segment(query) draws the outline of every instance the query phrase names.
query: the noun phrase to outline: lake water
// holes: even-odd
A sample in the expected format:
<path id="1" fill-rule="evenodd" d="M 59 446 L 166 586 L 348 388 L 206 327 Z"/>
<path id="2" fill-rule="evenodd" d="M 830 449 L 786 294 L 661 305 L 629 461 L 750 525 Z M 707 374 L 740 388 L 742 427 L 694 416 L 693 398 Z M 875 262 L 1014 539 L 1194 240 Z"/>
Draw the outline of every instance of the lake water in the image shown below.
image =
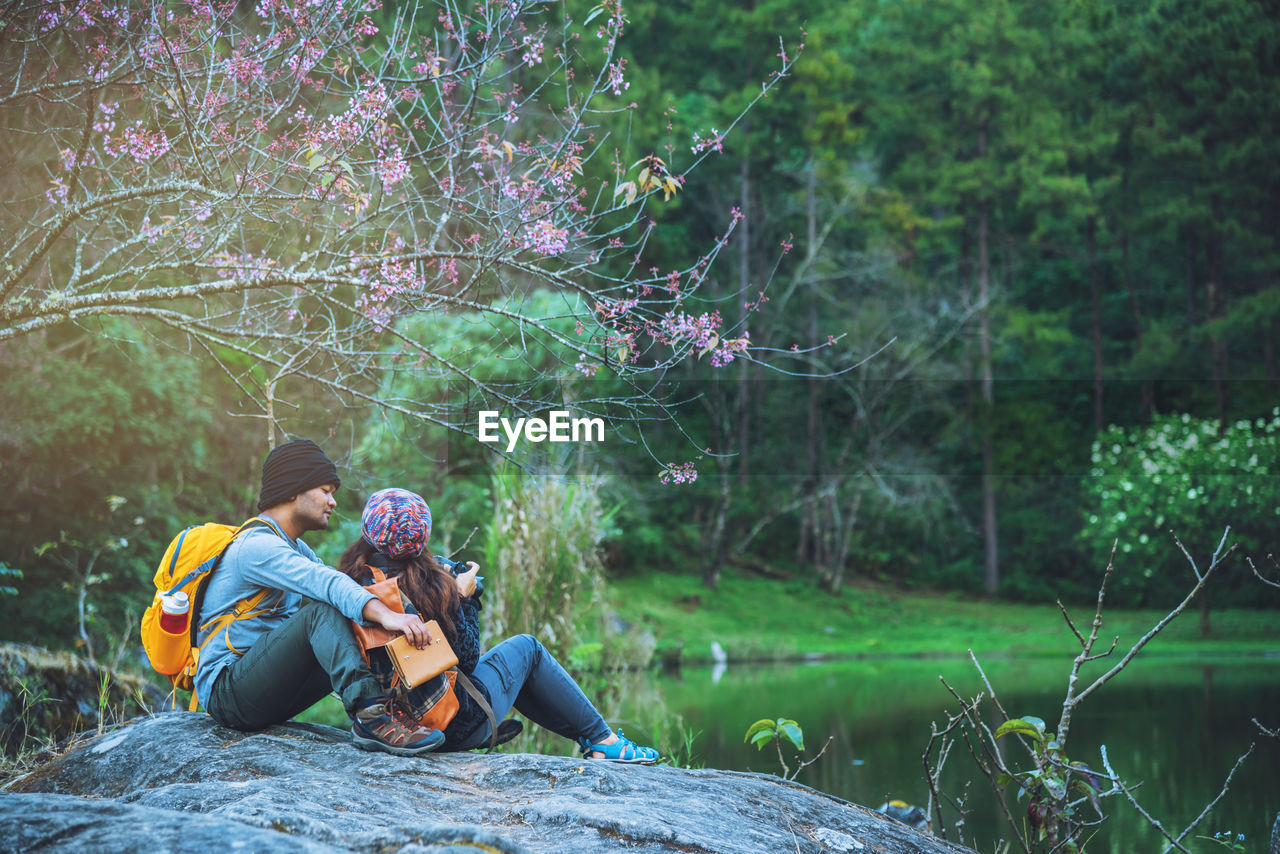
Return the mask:
<path id="1" fill-rule="evenodd" d="M 693 745 L 692 765 L 777 773 L 780 767 L 772 746 L 761 752 L 742 742 L 747 726 L 760 718 L 792 718 L 802 726 L 811 756 L 830 735 L 835 737 L 824 756 L 800 774 L 798 782 L 872 808 L 891 797 L 924 806 L 928 798 L 921 757 L 929 738 L 930 722 L 945 723 L 944 710 L 955 711 L 958 705 L 938 680 L 941 675 L 966 698 L 983 689 L 979 677 L 968 659 L 888 659 L 800 664 L 730 665 L 719 673 L 708 667 L 634 674 L 612 684 L 613 699 L 605 705 L 610 719 L 632 722 L 630 736 L 670 743 L 673 724 L 698 733 Z M 1237 757 L 1254 741 L 1258 746 L 1235 776 L 1227 795 L 1195 833 L 1210 836 L 1219 830 L 1245 834 L 1248 852 L 1266 852 L 1271 824 L 1280 808 L 1280 741 L 1260 735 L 1250 719 L 1280 728 L 1280 658 L 1217 660 L 1154 657 L 1139 659 L 1077 709 L 1069 735 L 1068 756 L 1101 769 L 1100 744 L 1106 746 L 1115 771 L 1132 783 L 1142 782 L 1136 794 L 1139 804 L 1177 834 L 1215 797 Z M 1070 659 L 992 660 L 982 662 L 1009 715 L 1038 715 L 1056 729 Z M 1004 833 L 997 824 L 994 799 L 963 745 L 956 747 L 946 767 L 943 786 L 955 794 L 971 779 L 965 841 L 986 854 Z M 1117 797 L 1103 803 L 1109 818 L 1087 850 L 1112 854 L 1163 851 L 1162 837 Z M 1226 851 L 1206 840 L 1192 840 L 1191 851 Z M 946 811 L 948 825 L 957 817 Z"/>

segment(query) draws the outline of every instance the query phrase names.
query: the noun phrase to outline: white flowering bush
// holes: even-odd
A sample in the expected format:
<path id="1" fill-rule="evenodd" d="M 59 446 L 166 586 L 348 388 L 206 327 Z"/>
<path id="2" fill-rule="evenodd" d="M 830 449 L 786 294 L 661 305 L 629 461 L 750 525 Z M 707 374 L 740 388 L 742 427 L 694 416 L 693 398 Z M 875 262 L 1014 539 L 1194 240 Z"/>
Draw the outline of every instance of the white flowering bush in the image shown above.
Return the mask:
<path id="1" fill-rule="evenodd" d="M 1220 431 L 1218 421 L 1182 415 L 1158 416 L 1150 426 L 1133 428 L 1112 427 L 1100 434 L 1093 447 L 1090 473 L 1082 491 L 1086 508 L 1082 537 L 1091 550 L 1118 540 L 1117 571 L 1113 591 L 1121 604 L 1158 605 L 1171 598 L 1185 580 L 1186 562 L 1172 541 L 1174 536 L 1187 544 L 1217 542 L 1224 527 L 1230 524 L 1242 554 L 1267 554 L 1278 550 L 1280 525 L 1280 410 L 1277 406 L 1268 417 L 1232 422 Z"/>

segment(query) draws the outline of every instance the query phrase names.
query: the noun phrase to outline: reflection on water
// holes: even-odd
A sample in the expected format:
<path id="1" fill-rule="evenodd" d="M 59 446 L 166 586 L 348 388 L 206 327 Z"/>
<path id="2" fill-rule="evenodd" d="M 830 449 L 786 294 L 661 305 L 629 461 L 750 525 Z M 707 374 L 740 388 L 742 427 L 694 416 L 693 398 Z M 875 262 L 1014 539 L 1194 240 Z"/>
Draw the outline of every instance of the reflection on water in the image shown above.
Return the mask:
<path id="1" fill-rule="evenodd" d="M 982 690 L 980 678 L 969 661 L 913 659 L 794 664 L 728 664 L 632 676 L 609 709 L 609 716 L 668 731 L 651 733 L 655 741 L 668 746 L 679 742 L 678 726 L 699 733 L 693 747 L 693 765 L 779 773 L 774 748 L 760 752 L 742 741 L 748 725 L 761 718 L 792 717 L 803 727 L 811 754 L 833 736 L 825 756 L 800 774 L 799 782 L 857 803 L 874 806 L 893 798 L 924 805 L 928 797 L 922 758 L 932 722 L 944 723 L 943 710 L 956 711 L 957 703 L 941 683 L 940 676 L 966 698 Z M 1237 757 L 1256 741 L 1255 753 L 1237 773 L 1229 792 L 1197 832 L 1209 836 L 1223 830 L 1246 834 L 1250 851 L 1263 851 L 1280 801 L 1280 742 L 1260 736 L 1251 718 L 1273 727 L 1280 725 L 1280 660 L 1213 661 L 1151 658 L 1137 661 L 1076 710 L 1066 748 L 1070 758 L 1101 768 L 1100 745 L 1105 745 L 1116 772 L 1140 786 L 1136 796 L 1143 807 L 1170 828 L 1185 828 L 1216 795 Z M 1003 660 L 982 663 L 1010 715 L 1038 715 L 1054 728 L 1060 715 L 1069 659 Z M 986 852 L 1001 835 L 993 798 L 962 744 L 957 746 L 943 771 L 943 788 L 956 795 L 967 792 L 965 840 Z M 1110 817 L 1087 850 L 1117 854 L 1163 850 L 1160 834 L 1114 798 L 1105 807 Z M 1199 839 L 1191 851 L 1217 848 Z M 1025 812 L 1025 803 L 1013 806 L 1015 816 Z M 958 816 L 945 812 L 950 825 Z"/>

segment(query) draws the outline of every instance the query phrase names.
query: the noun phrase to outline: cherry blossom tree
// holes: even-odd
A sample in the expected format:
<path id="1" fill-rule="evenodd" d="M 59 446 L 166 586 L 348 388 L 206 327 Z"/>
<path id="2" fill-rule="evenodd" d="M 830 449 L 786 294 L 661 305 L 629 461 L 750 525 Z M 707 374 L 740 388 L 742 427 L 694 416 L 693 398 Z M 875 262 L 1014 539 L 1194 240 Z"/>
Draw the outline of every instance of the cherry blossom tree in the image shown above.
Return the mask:
<path id="1" fill-rule="evenodd" d="M 647 377 L 684 358 L 706 355 L 714 367 L 757 355 L 746 328 L 729 328 L 697 292 L 738 218 L 726 210 L 723 237 L 683 269 L 662 271 L 645 262 L 646 245 L 657 238 L 646 208 L 685 190 L 688 172 L 711 148 L 701 138 L 684 141 L 690 162 L 678 166 L 656 157 L 659 139 L 617 140 L 608 133 L 612 115 L 629 109 L 625 62 L 614 55 L 626 20 L 619 0 L 599 4 L 477 0 L 391 10 L 369 0 L 17 1 L 0 12 L 0 345 L 13 348 L 43 329 L 116 315 L 216 361 L 273 415 L 277 381 L 302 377 L 349 401 L 377 402 L 408 417 L 473 432 L 449 402 L 379 399 L 377 376 L 390 367 L 435 373 L 531 412 L 557 401 L 507 395 L 477 368 L 493 350 L 554 356 L 555 371 L 622 376 L 631 395 L 644 400 Z M 407 320 L 447 312 L 500 320 L 489 352 L 455 352 Z M 761 97 L 787 73 L 786 54 L 761 86 Z M 534 289 L 558 295 L 549 314 L 546 300 L 524 301 Z"/>

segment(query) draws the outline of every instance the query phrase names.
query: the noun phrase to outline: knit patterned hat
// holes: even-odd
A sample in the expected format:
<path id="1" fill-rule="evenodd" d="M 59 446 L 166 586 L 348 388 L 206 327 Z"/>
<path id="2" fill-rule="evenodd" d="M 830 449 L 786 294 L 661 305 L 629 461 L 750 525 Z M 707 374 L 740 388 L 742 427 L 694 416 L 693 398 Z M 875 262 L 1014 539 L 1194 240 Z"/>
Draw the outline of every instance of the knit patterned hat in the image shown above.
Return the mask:
<path id="1" fill-rule="evenodd" d="M 370 496 L 362 513 L 361 526 L 362 535 L 367 542 L 387 556 L 398 559 L 413 557 L 421 553 L 425 548 L 430 535 L 432 522 L 430 508 L 422 497 L 412 492 L 395 487 L 378 491 Z"/>

